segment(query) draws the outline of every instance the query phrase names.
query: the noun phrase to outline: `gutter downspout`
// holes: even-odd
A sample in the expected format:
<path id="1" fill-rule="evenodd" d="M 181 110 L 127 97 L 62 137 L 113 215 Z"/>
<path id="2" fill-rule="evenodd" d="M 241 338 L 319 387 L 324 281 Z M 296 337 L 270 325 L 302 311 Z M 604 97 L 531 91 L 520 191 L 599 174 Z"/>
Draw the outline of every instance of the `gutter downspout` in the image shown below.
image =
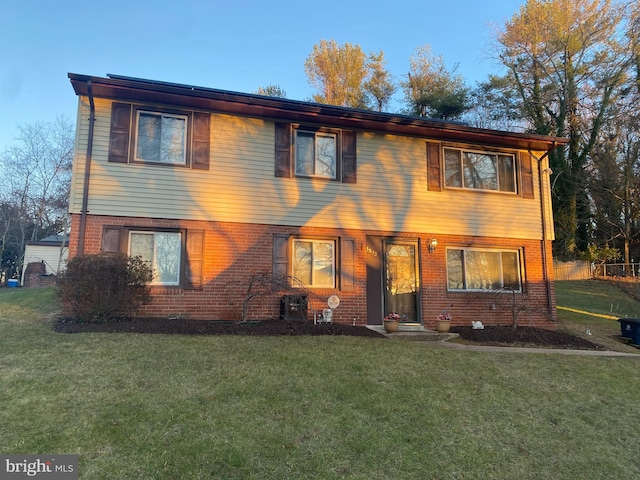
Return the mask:
<path id="1" fill-rule="evenodd" d="M 549 278 L 549 269 L 547 257 L 547 247 L 546 243 L 547 239 L 547 224 L 545 198 L 543 188 L 544 187 L 543 178 L 542 162 L 556 147 L 556 143 L 554 140 L 552 147 L 539 158 L 537 157 L 529 150 L 529 154 L 538 161 L 538 171 L 540 195 L 541 212 L 542 222 L 542 252 L 543 260 L 542 264 L 543 268 L 543 274 L 547 296 L 547 305 L 549 317 L 553 321 L 553 306 L 551 296 L 551 284 Z"/>
<path id="2" fill-rule="evenodd" d="M 92 148 L 94 132 L 95 116 L 95 106 L 93 97 L 91 80 L 87 80 L 87 89 L 90 106 L 89 128 L 88 135 L 88 139 L 86 156 L 82 203 L 82 205 L 79 232 L 78 249 L 77 255 L 84 255 L 84 251 L 86 224 L 86 219 L 88 211 L 89 179 L 90 181 L 90 169 L 92 157 Z"/>

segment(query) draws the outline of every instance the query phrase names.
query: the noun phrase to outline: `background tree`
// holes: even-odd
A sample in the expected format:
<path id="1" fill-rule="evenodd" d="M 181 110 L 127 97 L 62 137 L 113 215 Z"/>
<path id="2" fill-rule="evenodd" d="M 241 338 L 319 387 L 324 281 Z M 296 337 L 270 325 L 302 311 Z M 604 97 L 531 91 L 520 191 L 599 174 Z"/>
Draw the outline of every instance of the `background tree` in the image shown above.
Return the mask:
<path id="1" fill-rule="evenodd" d="M 383 52 L 373 53 L 368 56 L 363 52 L 360 46 L 347 43 L 339 45 L 333 40 L 322 40 L 319 45 L 314 45 L 312 52 L 305 62 L 305 71 L 312 86 L 318 90 L 317 94 L 313 95 L 312 100 L 321 103 L 361 109 L 374 109 L 381 111 L 387 107 L 392 96 L 396 89 L 392 76 L 386 69 Z"/>
<path id="2" fill-rule="evenodd" d="M 255 93 L 259 95 L 274 97 L 279 98 L 286 98 L 287 96 L 285 91 L 278 85 L 269 85 L 265 87 L 259 87 Z"/>
<path id="3" fill-rule="evenodd" d="M 453 120 L 458 118 L 470 107 L 468 97 L 468 90 L 461 75 L 455 74 L 456 67 L 451 71 L 447 70 L 442 57 L 433 54 L 429 45 L 425 45 L 417 48 L 415 53 L 410 59 L 410 70 L 407 81 L 401 82 L 405 97 L 405 101 L 411 114 L 421 117 L 428 117 L 446 120 Z"/>
<path id="4" fill-rule="evenodd" d="M 5 151 L 0 157 L 0 240 L 2 240 L 2 270 L 5 277 L 9 278 L 19 273 L 22 266 L 25 245 L 27 241 L 39 239 L 48 235 L 66 233 L 70 184 L 74 139 L 74 127 L 70 122 L 59 117 L 55 122 L 30 124 L 19 126 L 18 143 Z"/>
<path id="5" fill-rule="evenodd" d="M 611 116 L 601 129 L 598 143 L 594 147 L 591 164 L 589 169 L 588 188 L 589 196 L 593 203 L 594 219 L 594 240 L 601 245 L 614 245 L 623 252 L 623 260 L 627 264 L 640 259 L 640 249 L 637 244 L 640 237 L 640 114 L 638 107 L 640 103 L 640 66 L 638 62 L 638 35 L 640 31 L 640 4 L 635 4 L 635 8 L 630 9 L 627 38 L 629 42 L 632 62 L 629 75 Z"/>
<path id="6" fill-rule="evenodd" d="M 360 46 L 347 43 L 341 46 L 333 40 L 322 40 L 319 45 L 314 45 L 312 52 L 305 62 L 305 71 L 311 85 L 320 92 L 312 96 L 314 102 L 354 108 L 366 108 L 366 95 L 362 86 L 367 76 L 366 57 Z"/>
<path id="7" fill-rule="evenodd" d="M 634 71 L 634 80 L 636 88 L 636 93 L 640 96 L 640 3 L 636 2 L 630 4 L 629 11 L 629 27 L 627 32 L 632 58 L 632 67 Z"/>
<path id="8" fill-rule="evenodd" d="M 594 219 L 594 239 L 598 244 L 620 246 L 625 264 L 631 262 L 631 245 L 640 235 L 638 224 L 640 220 L 640 140 L 639 136 L 640 126 L 640 118 L 633 119 L 623 115 L 622 122 L 612 122 L 607 131 L 612 133 L 594 148 L 591 167 L 589 171 L 588 194 L 593 203 Z M 636 248 L 636 260 L 639 253 Z"/>
<path id="9" fill-rule="evenodd" d="M 490 75 L 487 81 L 481 82 L 469 93 L 470 103 L 470 109 L 463 115 L 463 120 L 475 127 L 507 131 L 524 131 L 528 125 L 522 114 L 521 100 L 517 93 L 512 87 L 513 83 L 506 77 Z"/>
<path id="10" fill-rule="evenodd" d="M 570 138 L 567 150 L 556 149 L 550 156 L 554 187 L 553 196 L 556 238 L 554 249 L 556 256 L 570 257 L 585 249 L 590 239 L 591 215 L 589 200 L 587 196 L 585 169 L 604 123 L 611 117 L 611 109 L 621 92 L 629 62 L 629 55 L 621 38 L 621 27 L 624 16 L 624 10 L 609 0 L 529 0 L 498 35 L 499 57 L 508 70 L 507 78 L 520 98 L 522 117 L 529 123 L 529 132 Z"/>
<path id="11" fill-rule="evenodd" d="M 15 277 L 15 273 L 19 271 L 19 263 L 21 256 L 20 246 L 25 243 L 26 233 L 21 222 L 22 214 L 15 204 L 7 202 L 3 199 L 0 204 L 0 281 Z"/>
<path id="12" fill-rule="evenodd" d="M 364 83 L 363 87 L 370 100 L 366 102 L 379 112 L 386 111 L 393 96 L 397 89 L 397 87 L 391 74 L 386 68 L 386 63 L 384 59 L 384 54 L 381 50 L 378 54 L 370 54 L 367 62 L 368 72 L 368 78 Z"/>

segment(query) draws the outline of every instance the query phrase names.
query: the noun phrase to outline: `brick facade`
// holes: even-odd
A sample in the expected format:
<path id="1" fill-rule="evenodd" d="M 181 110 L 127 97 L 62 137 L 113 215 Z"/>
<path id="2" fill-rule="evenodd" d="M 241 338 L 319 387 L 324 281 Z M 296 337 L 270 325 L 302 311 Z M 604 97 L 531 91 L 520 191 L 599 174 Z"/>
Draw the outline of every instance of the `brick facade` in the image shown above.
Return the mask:
<path id="1" fill-rule="evenodd" d="M 273 272 L 274 236 L 280 234 L 347 238 L 355 240 L 355 260 L 356 286 L 348 292 L 337 289 L 313 289 L 310 293 L 308 318 L 312 320 L 312 312 L 324 309 L 329 296 L 336 293 L 340 298 L 340 305 L 334 312 L 334 322 L 363 325 L 380 322 L 367 318 L 367 236 L 419 239 L 420 249 L 420 266 L 421 308 L 424 327 L 434 328 L 437 314 L 445 308 L 452 317 L 452 325 L 470 325 L 472 320 L 481 320 L 485 325 L 511 324 L 516 311 L 518 324 L 556 329 L 556 322 L 548 318 L 549 304 L 555 305 L 553 282 L 546 284 L 542 269 L 542 245 L 540 241 L 487 238 L 450 235 L 438 235 L 438 246 L 433 254 L 427 250 L 432 235 L 416 232 L 401 233 L 378 231 L 344 230 L 328 228 L 290 227 L 271 225 L 193 221 L 88 215 L 85 236 L 85 253 L 100 253 L 103 225 L 122 225 L 127 227 L 196 229 L 205 231 L 204 282 L 202 288 L 190 290 L 176 287 L 152 289 L 153 300 L 140 311 L 141 316 L 186 317 L 200 319 L 240 319 L 249 275 Z M 447 292 L 446 245 L 472 245 L 476 247 L 499 247 L 521 249 L 525 266 L 524 293 L 509 293 Z M 285 291 L 266 296 L 257 297 L 250 302 L 249 319 L 278 317 L 280 313 L 280 300 Z M 80 215 L 73 215 L 70 242 L 70 257 L 77 255 Z M 549 275 L 552 280 L 550 244 L 547 249 Z"/>

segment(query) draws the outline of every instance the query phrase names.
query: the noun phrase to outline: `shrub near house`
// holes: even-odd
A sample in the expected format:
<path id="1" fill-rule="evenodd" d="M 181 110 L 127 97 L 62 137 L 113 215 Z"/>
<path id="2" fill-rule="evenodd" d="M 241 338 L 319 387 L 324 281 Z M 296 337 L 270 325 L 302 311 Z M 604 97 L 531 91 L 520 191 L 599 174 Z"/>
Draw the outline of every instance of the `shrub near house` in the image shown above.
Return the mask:
<path id="1" fill-rule="evenodd" d="M 60 276 L 57 285 L 57 292 L 64 314 L 77 321 L 91 323 L 101 323 L 125 318 L 134 315 L 142 304 L 150 300 L 148 282 L 152 281 L 152 272 L 150 266 L 139 257 L 130 257 L 124 254 L 113 255 L 89 255 L 77 256 L 69 261 L 67 271 Z"/>

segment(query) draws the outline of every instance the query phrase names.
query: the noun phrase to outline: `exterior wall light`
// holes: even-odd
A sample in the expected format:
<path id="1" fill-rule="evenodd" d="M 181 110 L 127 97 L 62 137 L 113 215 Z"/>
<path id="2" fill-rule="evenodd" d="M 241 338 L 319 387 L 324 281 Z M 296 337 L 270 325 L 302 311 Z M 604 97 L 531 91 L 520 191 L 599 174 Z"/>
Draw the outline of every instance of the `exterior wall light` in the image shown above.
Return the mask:
<path id="1" fill-rule="evenodd" d="M 434 253 L 436 249 L 438 242 L 436 238 L 433 238 L 430 243 L 428 248 L 430 253 Z"/>

